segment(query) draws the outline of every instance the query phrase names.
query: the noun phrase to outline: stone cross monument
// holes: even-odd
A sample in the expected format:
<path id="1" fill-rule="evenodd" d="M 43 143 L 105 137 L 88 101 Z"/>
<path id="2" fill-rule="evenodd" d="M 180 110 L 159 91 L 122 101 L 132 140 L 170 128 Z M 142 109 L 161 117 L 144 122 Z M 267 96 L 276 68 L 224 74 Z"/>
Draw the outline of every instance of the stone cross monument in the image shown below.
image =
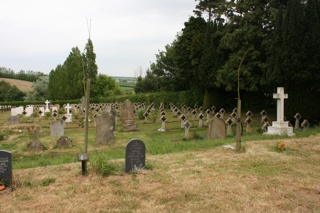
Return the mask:
<path id="1" fill-rule="evenodd" d="M 277 121 L 272 122 L 272 126 L 268 126 L 268 131 L 264 134 L 275 135 L 283 135 L 294 136 L 293 129 L 291 126 L 290 128 L 287 121 L 284 121 L 284 99 L 287 99 L 289 95 L 284 93 L 284 88 L 282 87 L 278 87 L 277 89 L 277 93 L 274 93 L 273 96 L 274 99 L 277 99 Z"/>

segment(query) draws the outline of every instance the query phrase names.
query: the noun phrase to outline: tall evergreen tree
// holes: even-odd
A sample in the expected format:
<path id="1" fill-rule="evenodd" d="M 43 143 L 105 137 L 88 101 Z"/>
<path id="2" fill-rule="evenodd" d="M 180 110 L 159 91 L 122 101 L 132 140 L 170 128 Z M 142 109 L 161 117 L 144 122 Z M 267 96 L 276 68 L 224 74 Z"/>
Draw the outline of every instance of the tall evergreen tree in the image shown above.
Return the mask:
<path id="1" fill-rule="evenodd" d="M 98 67 L 96 64 L 96 53 L 95 55 L 93 44 L 91 39 L 89 38 L 85 47 L 85 50 L 83 55 L 84 63 L 84 67 L 85 77 L 88 78 L 92 79 L 93 82 L 97 77 L 98 71 Z"/>

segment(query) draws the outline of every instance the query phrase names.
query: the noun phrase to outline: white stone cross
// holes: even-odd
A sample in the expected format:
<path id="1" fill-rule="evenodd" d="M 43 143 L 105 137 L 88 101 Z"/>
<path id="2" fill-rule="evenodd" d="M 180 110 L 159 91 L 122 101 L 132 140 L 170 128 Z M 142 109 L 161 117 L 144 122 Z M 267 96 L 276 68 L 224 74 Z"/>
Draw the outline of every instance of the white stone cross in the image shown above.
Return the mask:
<path id="1" fill-rule="evenodd" d="M 50 112 L 49 107 L 49 105 L 50 101 L 48 100 L 45 101 L 46 107 L 45 112 Z"/>
<path id="2" fill-rule="evenodd" d="M 65 107 L 67 111 L 67 117 L 69 115 L 70 111 L 71 107 L 72 108 L 69 104 L 69 102 L 66 107 Z"/>
<path id="3" fill-rule="evenodd" d="M 277 89 L 277 93 L 274 93 L 273 96 L 274 99 L 277 99 L 277 122 L 283 122 L 284 120 L 284 99 L 286 99 L 288 98 L 288 94 L 284 94 L 284 88 L 282 87 L 278 87 Z"/>

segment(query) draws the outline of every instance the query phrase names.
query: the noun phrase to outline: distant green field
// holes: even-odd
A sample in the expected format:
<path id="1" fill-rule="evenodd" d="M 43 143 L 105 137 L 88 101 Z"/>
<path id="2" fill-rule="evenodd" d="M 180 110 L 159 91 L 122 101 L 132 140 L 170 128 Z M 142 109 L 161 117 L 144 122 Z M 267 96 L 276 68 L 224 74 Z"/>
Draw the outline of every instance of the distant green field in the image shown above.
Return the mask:
<path id="1" fill-rule="evenodd" d="M 120 87 L 129 88 L 134 88 L 135 87 L 135 83 L 123 82 L 119 82 Z"/>

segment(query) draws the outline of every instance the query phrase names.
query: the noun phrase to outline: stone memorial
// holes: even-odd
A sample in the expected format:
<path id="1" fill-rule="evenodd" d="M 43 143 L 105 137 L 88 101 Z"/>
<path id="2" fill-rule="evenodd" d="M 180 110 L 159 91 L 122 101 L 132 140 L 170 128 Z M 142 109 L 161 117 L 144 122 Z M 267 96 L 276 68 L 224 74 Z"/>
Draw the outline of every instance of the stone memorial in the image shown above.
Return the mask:
<path id="1" fill-rule="evenodd" d="M 225 139 L 226 137 L 226 129 L 224 121 L 220 118 L 217 117 L 213 118 L 208 121 L 207 138 L 210 139 Z"/>
<path id="2" fill-rule="evenodd" d="M 184 123 L 185 135 L 184 137 L 188 139 L 190 137 L 189 133 L 189 129 L 190 129 L 192 125 L 187 119 Z"/>
<path id="3" fill-rule="evenodd" d="M 145 145 L 141 140 L 137 139 L 131 139 L 126 146 L 125 166 L 125 171 L 126 173 L 134 171 L 137 171 L 144 168 L 145 166 L 146 153 L 146 149 Z"/>
<path id="4" fill-rule="evenodd" d="M 72 148 L 72 141 L 69 137 L 65 136 L 62 136 L 58 139 L 57 144 L 57 148 Z"/>
<path id="5" fill-rule="evenodd" d="M 123 129 L 125 131 L 136 131 L 138 130 L 137 126 L 134 122 L 134 106 L 131 101 L 127 99 L 122 105 L 121 113 L 121 117 Z"/>
<path id="6" fill-rule="evenodd" d="M 45 112 L 50 112 L 50 108 L 49 107 L 50 102 L 51 101 L 47 100 L 45 102 L 46 106 L 45 107 Z"/>
<path id="7" fill-rule="evenodd" d="M 68 102 L 66 106 L 65 107 L 66 111 L 65 118 L 66 116 L 65 122 L 69 122 L 68 123 L 72 122 L 72 113 L 71 112 L 72 106 L 68 105 L 70 104 Z"/>
<path id="8" fill-rule="evenodd" d="M 14 116 L 8 116 L 7 119 L 7 125 L 15 125 L 20 124 L 20 116 L 18 115 Z"/>
<path id="9" fill-rule="evenodd" d="M 64 136 L 64 121 L 62 120 L 58 120 L 60 121 L 54 121 L 50 123 L 51 136 L 57 136 L 59 137 Z"/>
<path id="10" fill-rule="evenodd" d="M 32 106 L 27 106 L 24 111 L 26 113 L 23 113 L 25 117 L 29 117 L 33 114 L 34 110 L 34 107 Z"/>
<path id="11" fill-rule="evenodd" d="M 6 187 L 7 186 L 11 186 L 12 180 L 12 156 L 11 152 L 3 150 L 0 150 L 0 180 L 3 180 Z"/>
<path id="12" fill-rule="evenodd" d="M 29 151 L 41 151 L 45 149 L 44 145 L 39 141 L 40 129 L 40 127 L 36 127 L 34 131 L 35 140 L 31 142 L 27 145 Z"/>
<path id="13" fill-rule="evenodd" d="M 114 116 L 109 113 L 110 112 L 104 111 L 100 114 L 100 115 L 95 118 L 96 122 L 96 145 L 104 145 L 111 144 L 115 143 L 114 135 L 115 121 Z"/>
<path id="14" fill-rule="evenodd" d="M 21 106 L 17 107 L 11 108 L 11 116 L 22 115 L 24 110 L 23 106 Z"/>
<path id="15" fill-rule="evenodd" d="M 277 93 L 274 93 L 273 96 L 274 99 L 277 99 L 277 121 L 272 122 L 272 126 L 268 126 L 268 130 L 263 134 L 272 135 L 283 135 L 294 136 L 293 129 L 294 128 L 289 126 L 287 121 L 284 121 L 284 99 L 287 99 L 289 95 L 284 93 L 284 88 L 282 87 L 278 87 L 277 89 Z"/>

